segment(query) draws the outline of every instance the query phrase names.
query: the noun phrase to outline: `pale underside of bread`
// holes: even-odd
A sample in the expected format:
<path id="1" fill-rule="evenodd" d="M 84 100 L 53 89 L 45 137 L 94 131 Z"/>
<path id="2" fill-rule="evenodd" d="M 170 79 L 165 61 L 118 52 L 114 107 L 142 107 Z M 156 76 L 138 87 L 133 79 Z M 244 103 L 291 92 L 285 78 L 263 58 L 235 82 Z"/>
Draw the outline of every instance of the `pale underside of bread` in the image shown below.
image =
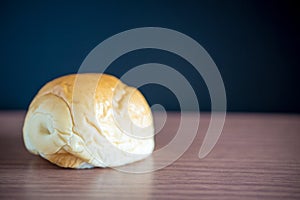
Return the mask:
<path id="1" fill-rule="evenodd" d="M 32 153 L 41 155 L 42 157 L 59 166 L 71 168 L 110 167 L 123 165 L 140 160 L 150 155 L 154 148 L 154 139 L 153 135 L 154 131 L 153 122 L 151 111 L 144 97 L 137 89 L 127 86 L 113 76 L 102 74 L 79 74 L 60 77 L 46 84 L 38 93 L 33 100 L 26 116 L 23 131 L 23 136 L 26 148 Z"/>

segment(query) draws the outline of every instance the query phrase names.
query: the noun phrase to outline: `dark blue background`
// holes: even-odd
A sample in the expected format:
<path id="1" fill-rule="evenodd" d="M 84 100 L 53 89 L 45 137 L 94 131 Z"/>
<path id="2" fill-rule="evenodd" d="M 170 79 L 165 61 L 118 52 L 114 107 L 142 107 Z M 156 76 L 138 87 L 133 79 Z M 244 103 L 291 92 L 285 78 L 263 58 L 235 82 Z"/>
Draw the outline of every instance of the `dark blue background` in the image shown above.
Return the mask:
<path id="1" fill-rule="evenodd" d="M 299 81 L 299 6 L 290 2 L 260 1 L 91 1 L 1 1 L 0 11 L 1 39 L 1 77 L 0 86 L 1 92 L 0 109 L 26 109 L 39 88 L 48 81 L 63 74 L 76 73 L 85 56 L 97 45 L 102 41 L 111 36 L 122 31 L 138 27 L 155 26 L 173 29 L 188 35 L 200 43 L 209 53 L 219 68 L 225 84 L 227 95 L 229 111 L 272 112 L 300 112 Z M 124 55 L 113 63 L 107 72 L 119 76 L 127 70 L 136 65 L 149 62 L 157 62 L 169 65 L 177 69 L 189 79 L 199 97 L 201 110 L 210 110 L 210 101 L 207 89 L 200 75 L 197 75 L 191 66 L 177 56 L 170 53 L 157 50 L 141 50 Z M 150 103 L 162 103 L 168 110 L 178 110 L 178 104 L 172 93 L 165 88 L 157 85 L 149 85 L 141 88 Z"/>

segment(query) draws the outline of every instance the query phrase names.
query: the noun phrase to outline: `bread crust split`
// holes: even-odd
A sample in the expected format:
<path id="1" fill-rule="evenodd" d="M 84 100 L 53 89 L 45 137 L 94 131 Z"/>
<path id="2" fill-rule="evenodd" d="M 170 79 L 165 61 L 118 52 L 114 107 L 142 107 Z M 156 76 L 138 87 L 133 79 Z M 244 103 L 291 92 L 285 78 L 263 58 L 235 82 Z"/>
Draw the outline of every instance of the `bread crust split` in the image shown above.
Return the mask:
<path id="1" fill-rule="evenodd" d="M 155 143 L 154 140 L 154 132 L 153 119 L 150 107 L 142 94 L 136 89 L 128 86 L 121 82 L 118 78 L 105 74 L 73 74 L 54 79 L 42 87 L 31 103 L 27 112 L 23 128 L 23 137 L 26 148 L 32 153 L 40 156 L 61 167 L 71 168 L 115 167 L 131 163 L 145 158 L 153 152 Z"/>

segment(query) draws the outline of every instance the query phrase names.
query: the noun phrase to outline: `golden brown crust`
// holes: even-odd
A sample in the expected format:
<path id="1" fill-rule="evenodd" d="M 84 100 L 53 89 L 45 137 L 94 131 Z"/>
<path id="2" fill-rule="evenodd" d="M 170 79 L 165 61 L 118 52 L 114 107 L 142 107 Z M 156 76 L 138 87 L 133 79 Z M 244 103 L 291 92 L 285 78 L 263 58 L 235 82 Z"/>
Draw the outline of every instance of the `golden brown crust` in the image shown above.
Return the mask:
<path id="1" fill-rule="evenodd" d="M 44 158 L 48 160 L 52 163 L 57 165 L 61 167 L 70 168 L 78 168 L 85 163 L 85 162 L 78 157 L 75 156 L 69 153 L 62 149 L 60 150 L 54 154 L 47 155 L 43 155 Z"/>

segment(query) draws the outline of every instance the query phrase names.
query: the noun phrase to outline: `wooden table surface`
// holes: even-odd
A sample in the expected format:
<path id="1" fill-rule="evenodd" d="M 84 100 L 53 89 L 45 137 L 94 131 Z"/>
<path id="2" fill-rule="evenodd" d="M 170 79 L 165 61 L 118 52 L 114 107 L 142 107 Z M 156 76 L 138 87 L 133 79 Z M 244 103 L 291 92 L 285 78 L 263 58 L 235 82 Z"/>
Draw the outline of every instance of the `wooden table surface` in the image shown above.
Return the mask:
<path id="1" fill-rule="evenodd" d="M 22 139 L 22 126 L 25 113 L 1 111 L 0 119 L 0 199 L 116 199 L 231 199 L 300 199 L 300 115 L 276 114 L 228 114 L 223 132 L 215 148 L 205 159 L 199 160 L 198 155 L 199 149 L 209 121 L 209 114 L 202 114 L 199 132 L 193 143 L 180 159 L 164 169 L 150 173 L 142 174 L 129 174 L 120 172 L 113 169 L 103 169 L 99 168 L 88 170 L 82 170 L 62 169 L 37 156 L 32 155 L 25 150 Z M 180 116 L 176 113 L 169 113 L 167 123 L 161 132 L 157 135 L 156 140 L 158 149 L 165 145 L 176 131 Z M 156 119 L 160 120 L 159 115 L 155 115 Z M 191 112 L 190 117 L 194 117 Z"/>

